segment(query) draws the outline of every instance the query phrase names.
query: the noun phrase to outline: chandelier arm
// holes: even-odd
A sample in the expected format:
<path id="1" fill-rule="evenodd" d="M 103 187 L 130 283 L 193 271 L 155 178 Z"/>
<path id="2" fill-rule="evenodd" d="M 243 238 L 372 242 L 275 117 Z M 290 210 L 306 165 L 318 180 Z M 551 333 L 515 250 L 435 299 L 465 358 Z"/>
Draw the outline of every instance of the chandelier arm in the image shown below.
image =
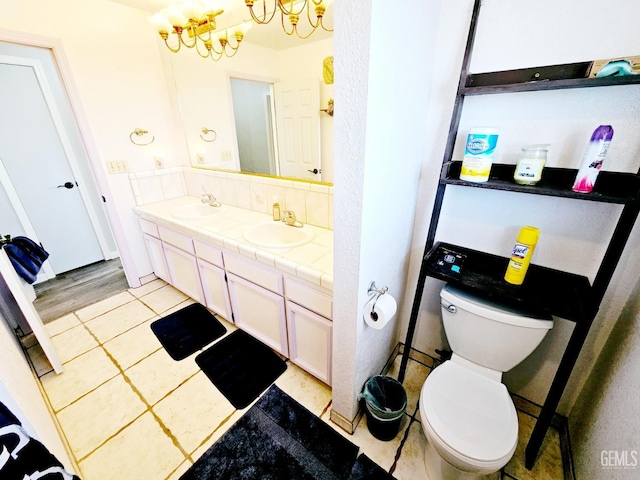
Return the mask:
<path id="1" fill-rule="evenodd" d="M 311 17 L 311 15 L 310 8 L 307 8 L 307 16 L 309 23 L 312 27 L 313 31 L 321 25 L 323 16 L 316 16 L 315 23 L 314 21 Z"/>
<path id="2" fill-rule="evenodd" d="M 315 31 L 317 27 L 315 27 L 306 35 L 301 35 L 296 25 L 294 28 L 294 33 L 296 34 L 298 38 L 302 39 L 306 39 L 310 37 Z"/>
<path id="3" fill-rule="evenodd" d="M 283 5 L 286 0 L 280 1 L 276 0 L 277 4 L 277 8 L 279 8 L 282 13 L 288 15 L 293 14 L 300 15 L 305 7 L 309 12 L 310 6 L 309 0 L 304 0 L 301 4 L 301 9 L 297 12 L 294 11 L 294 5 L 291 1 L 291 6 L 289 10 Z"/>
<path id="4" fill-rule="evenodd" d="M 182 44 L 178 39 L 178 42 L 177 47 L 171 47 L 168 42 L 168 38 L 164 38 L 165 45 L 166 45 L 169 50 L 173 53 L 175 53 L 179 52 Z"/>
<path id="5" fill-rule="evenodd" d="M 279 0 L 274 0 L 274 8 L 267 20 L 267 13 L 266 0 L 263 0 L 263 9 L 262 18 L 260 18 L 254 13 L 253 6 L 248 6 L 251 16 L 254 21 L 259 24 L 266 24 L 270 23 L 272 19 L 273 19 L 278 8 L 276 2 Z"/>
<path id="6" fill-rule="evenodd" d="M 330 29 L 326 27 L 325 26 L 323 21 L 324 19 L 324 17 L 321 17 L 320 20 L 320 27 L 324 30 L 328 32 L 334 32 L 334 29 Z"/>
<path id="7" fill-rule="evenodd" d="M 226 57 L 230 58 L 235 56 L 238 50 L 239 45 L 237 48 L 230 47 L 233 53 L 229 54 L 225 48 L 224 54 L 226 55 Z"/>
<path id="8" fill-rule="evenodd" d="M 184 32 L 189 30 L 192 28 L 190 24 L 189 26 L 185 28 L 180 32 L 175 32 L 177 33 L 180 41 L 185 47 L 190 48 L 196 47 L 197 43 L 196 37 L 194 36 L 192 42 L 188 42 L 190 41 L 184 39 L 183 34 Z M 187 39 L 188 37 L 188 32 L 187 34 Z"/>
<path id="9" fill-rule="evenodd" d="M 213 49 L 209 51 L 209 58 L 213 59 L 212 60 L 217 62 L 218 61 L 222 58 L 223 54 L 223 52 L 217 52 L 217 51 Z M 214 54 L 215 52 L 215 56 Z"/>
<path id="10" fill-rule="evenodd" d="M 296 34 L 296 30 L 297 30 L 295 25 L 291 25 L 291 31 L 288 31 L 285 22 L 285 17 L 284 13 L 281 12 L 281 22 L 282 28 L 285 33 L 290 36 L 292 36 Z"/>

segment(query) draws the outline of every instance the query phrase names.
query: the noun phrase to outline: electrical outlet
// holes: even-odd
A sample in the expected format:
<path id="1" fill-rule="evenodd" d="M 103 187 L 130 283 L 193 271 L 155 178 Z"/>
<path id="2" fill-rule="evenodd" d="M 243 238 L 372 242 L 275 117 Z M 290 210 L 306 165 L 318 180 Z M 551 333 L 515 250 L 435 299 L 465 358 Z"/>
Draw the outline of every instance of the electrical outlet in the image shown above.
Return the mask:
<path id="1" fill-rule="evenodd" d="M 225 151 L 221 151 L 220 156 L 220 160 L 223 161 L 231 161 L 233 158 L 232 152 L 227 150 L 223 150 Z"/>
<path id="2" fill-rule="evenodd" d="M 126 160 L 119 161 L 106 161 L 108 173 L 113 174 L 125 173 L 129 172 L 128 165 Z"/>

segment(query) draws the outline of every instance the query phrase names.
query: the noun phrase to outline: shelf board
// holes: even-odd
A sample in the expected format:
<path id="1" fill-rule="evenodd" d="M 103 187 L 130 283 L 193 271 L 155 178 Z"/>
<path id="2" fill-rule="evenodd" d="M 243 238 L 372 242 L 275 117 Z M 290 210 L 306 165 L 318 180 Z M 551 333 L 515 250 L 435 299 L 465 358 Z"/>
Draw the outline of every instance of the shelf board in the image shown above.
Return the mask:
<path id="1" fill-rule="evenodd" d="M 586 277 L 535 265 L 530 265 L 523 284 L 519 286 L 512 285 L 503 280 L 509 259 L 459 246 L 441 242 L 437 242 L 424 258 L 429 276 L 463 287 L 495 302 L 540 313 L 544 315 L 552 315 L 576 322 L 589 321 L 594 310 L 590 300 L 591 285 Z M 459 275 L 444 273 L 437 266 L 436 259 L 442 255 L 444 249 L 467 255 Z"/>
<path id="2" fill-rule="evenodd" d="M 493 164 L 491 170 L 490 177 L 487 182 L 479 183 L 469 182 L 459 179 L 462 162 L 457 161 L 443 163 L 440 182 L 444 184 L 466 186 L 471 187 L 551 196 L 618 204 L 640 204 L 640 176 L 631 173 L 609 172 L 604 171 L 599 174 L 593 191 L 587 194 L 575 192 L 571 190 L 577 173 L 577 169 L 570 169 L 547 167 L 543 170 L 541 181 L 534 185 L 529 186 L 516 184 L 513 178 L 516 165 L 498 164 Z"/>
<path id="3" fill-rule="evenodd" d="M 552 90 L 581 88 L 624 85 L 640 84 L 640 75 L 617 76 L 609 77 L 549 79 L 502 84 L 498 81 L 492 85 L 475 85 L 482 82 L 481 77 L 488 74 L 472 74 L 467 77 L 466 85 L 459 89 L 459 93 L 463 95 L 476 95 L 517 92 Z M 503 74 L 506 76 L 517 71 L 507 71 L 503 72 L 495 72 L 495 74 Z"/>

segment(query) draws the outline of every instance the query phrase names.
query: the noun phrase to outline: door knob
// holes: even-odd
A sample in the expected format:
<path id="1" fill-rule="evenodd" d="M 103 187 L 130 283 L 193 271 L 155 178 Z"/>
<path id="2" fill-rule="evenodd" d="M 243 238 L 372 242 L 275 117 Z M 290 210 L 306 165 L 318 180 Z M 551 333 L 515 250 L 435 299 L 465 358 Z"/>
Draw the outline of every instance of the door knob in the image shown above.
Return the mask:
<path id="1" fill-rule="evenodd" d="M 63 188 L 72 189 L 74 187 L 74 183 L 70 182 L 67 182 L 62 185 L 58 185 L 57 188 Z"/>
<path id="2" fill-rule="evenodd" d="M 318 174 L 322 171 L 316 168 L 312 169 L 314 170 L 308 170 L 308 172 L 310 172 L 314 174 Z"/>

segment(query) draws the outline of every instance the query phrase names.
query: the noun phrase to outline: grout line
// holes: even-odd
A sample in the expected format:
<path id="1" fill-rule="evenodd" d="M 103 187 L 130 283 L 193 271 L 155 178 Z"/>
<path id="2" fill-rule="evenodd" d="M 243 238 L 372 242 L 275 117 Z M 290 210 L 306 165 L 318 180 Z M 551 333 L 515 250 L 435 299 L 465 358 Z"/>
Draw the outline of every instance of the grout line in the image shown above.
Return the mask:
<path id="1" fill-rule="evenodd" d="M 389 470 L 389 474 L 392 475 L 396 468 L 402 453 L 402 450 L 408 438 L 410 430 L 413 424 L 417 420 L 413 417 L 409 415 L 409 423 L 404 433 L 403 437 L 397 450 L 394 459 L 393 463 Z"/>
<path id="2" fill-rule="evenodd" d="M 85 326 L 90 334 L 98 341 L 100 347 L 120 372 L 125 382 L 131 387 L 133 391 L 140 399 L 147 409 L 143 414 L 127 424 L 115 434 L 111 436 L 87 455 L 83 459 L 96 451 L 123 430 L 131 425 L 139 418 L 146 413 L 149 412 L 153 417 L 163 431 L 180 451 L 184 455 L 185 459 L 190 459 L 189 455 L 180 444 L 176 438 L 153 410 L 151 405 L 147 401 L 139 390 L 135 386 L 117 361 L 107 350 L 104 346 L 90 330 Z M 195 375 L 194 374 L 182 382 L 176 389 Z M 156 404 L 162 400 L 161 398 Z M 182 464 L 180 463 L 178 467 Z"/>

